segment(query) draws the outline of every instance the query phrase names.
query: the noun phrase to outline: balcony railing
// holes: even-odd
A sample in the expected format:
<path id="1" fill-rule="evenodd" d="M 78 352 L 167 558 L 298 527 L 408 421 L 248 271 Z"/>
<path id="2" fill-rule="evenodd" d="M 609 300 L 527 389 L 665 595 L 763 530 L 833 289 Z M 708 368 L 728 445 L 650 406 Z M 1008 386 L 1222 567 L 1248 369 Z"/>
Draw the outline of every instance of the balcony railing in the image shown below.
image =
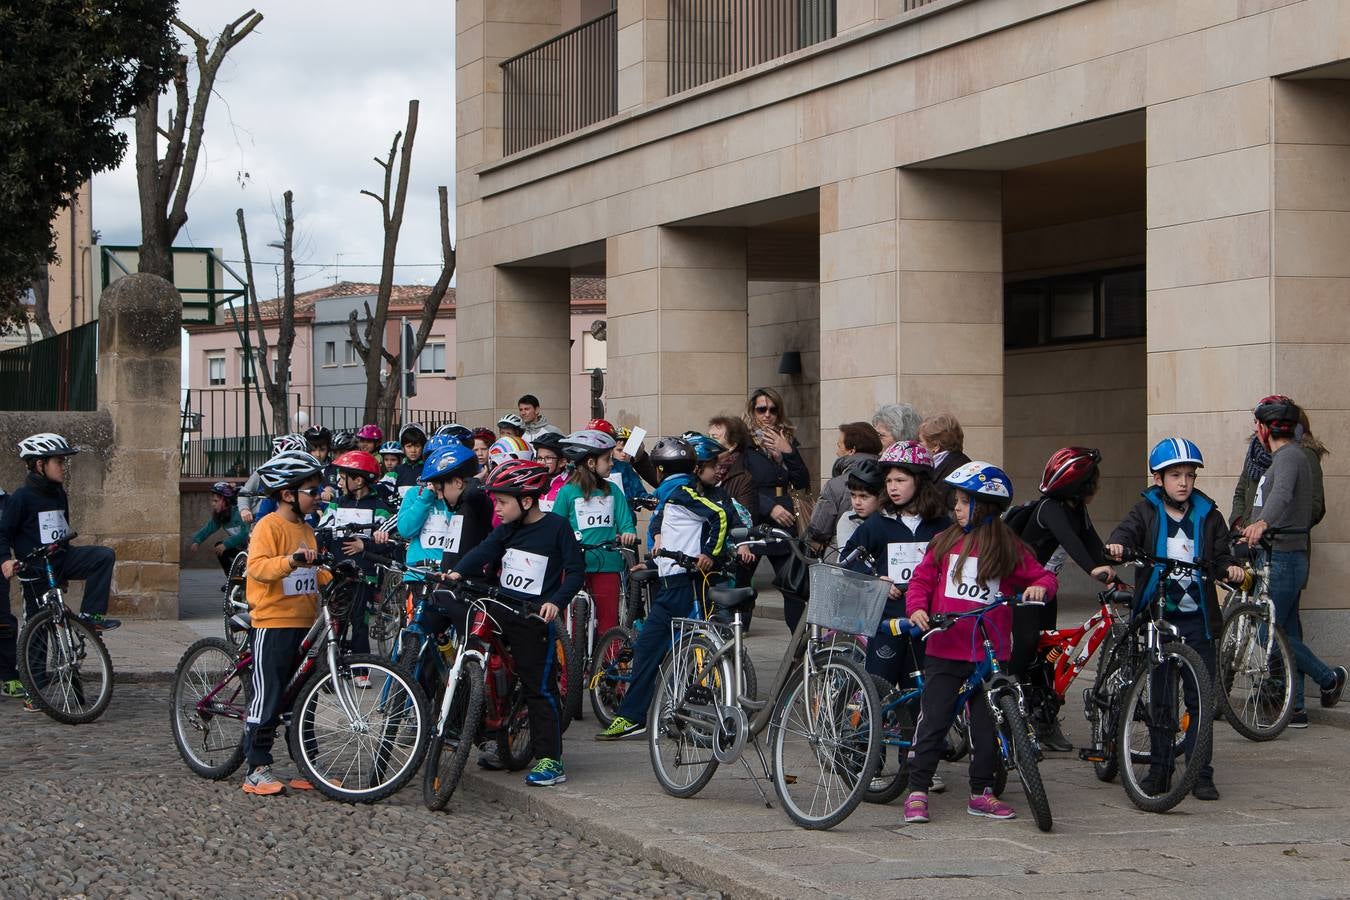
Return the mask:
<path id="1" fill-rule="evenodd" d="M 836 32 L 835 0 L 668 0 L 668 93 L 673 95 L 833 37 Z"/>
<path id="2" fill-rule="evenodd" d="M 504 98 L 504 121 L 503 150 L 509 155 L 580 129 L 615 115 L 618 108 L 617 85 L 617 12 L 611 11 L 582 24 L 501 63 Z"/>

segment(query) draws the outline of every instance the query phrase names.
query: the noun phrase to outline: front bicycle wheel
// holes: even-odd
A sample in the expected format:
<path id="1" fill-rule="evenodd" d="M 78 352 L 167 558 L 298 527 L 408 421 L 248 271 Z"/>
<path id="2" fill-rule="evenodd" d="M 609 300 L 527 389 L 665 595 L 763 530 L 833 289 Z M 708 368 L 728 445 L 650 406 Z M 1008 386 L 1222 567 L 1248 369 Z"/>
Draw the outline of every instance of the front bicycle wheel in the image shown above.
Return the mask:
<path id="1" fill-rule="evenodd" d="M 248 612 L 248 605 L 245 597 L 247 557 L 247 552 L 240 552 L 233 558 L 227 578 L 222 605 L 222 612 L 225 640 L 236 649 L 244 645 L 248 635 L 248 628 L 242 627 L 236 617 Z"/>
<path id="2" fill-rule="evenodd" d="M 252 669 L 244 668 L 236 671 L 237 651 L 226 638 L 204 638 L 191 645 L 176 666 L 170 697 L 170 724 L 176 746 L 184 761 L 194 773 L 204 778 L 219 780 L 231 776 L 244 760 L 243 739 L 250 688 L 248 679 Z"/>
<path id="3" fill-rule="evenodd" d="M 872 675 L 881 701 L 882 745 L 879 751 L 877 769 L 864 793 L 864 801 L 875 804 L 888 804 L 900 796 L 908 785 L 908 769 L 907 756 L 913 740 L 918 699 L 900 702 L 901 692 L 879 676 Z"/>
<path id="4" fill-rule="evenodd" d="M 509 771 L 518 771 L 526 767 L 534 758 L 532 740 L 532 733 L 524 688 L 518 676 L 513 681 L 505 704 L 506 714 L 503 720 L 505 724 L 499 732 L 497 743 L 498 755 Z"/>
<path id="5" fill-rule="evenodd" d="M 1085 692 L 1085 708 L 1090 727 L 1094 774 L 1102 782 L 1113 782 L 1119 773 L 1117 738 L 1121 699 L 1125 686 L 1120 659 L 1112 654 L 1099 664 L 1099 671 L 1092 688 Z"/>
<path id="6" fill-rule="evenodd" d="M 587 691 L 593 713 L 602 728 L 607 728 L 617 713 L 632 677 L 633 649 L 634 636 L 630 630 L 620 626 L 608 630 L 597 640 L 592 668 L 587 684 Z"/>
<path id="7" fill-rule="evenodd" d="M 452 692 L 444 726 L 437 729 L 437 721 L 432 721 L 432 730 L 423 773 L 424 804 L 431 810 L 442 810 L 454 792 L 462 776 L 469 755 L 476 741 L 483 715 L 485 696 L 483 669 L 477 659 L 466 658 L 456 681 L 447 684 L 444 690 Z M 431 713 L 439 718 L 444 700 L 443 694 L 440 703 Z"/>
<path id="8" fill-rule="evenodd" d="M 1049 802 L 1039 771 L 1037 751 L 1032 739 L 1028 724 L 1019 707 L 1015 695 L 1005 691 L 998 698 L 998 707 L 1003 721 L 1000 739 L 1005 745 L 1002 751 L 1016 769 L 1039 831 L 1050 832 L 1053 823 Z"/>
<path id="9" fill-rule="evenodd" d="M 716 657 L 716 649 L 706 637 L 698 636 L 684 644 L 679 652 L 669 654 L 662 664 L 647 719 L 647 737 L 651 764 L 659 784 L 666 793 L 681 798 L 693 797 L 707 785 L 718 767 L 714 752 L 722 711 L 734 705 L 734 669 L 731 660 L 719 657 L 710 668 L 708 663 Z"/>
<path id="10" fill-rule="evenodd" d="M 780 696 L 769 728 L 776 791 L 785 811 L 799 827 L 828 830 L 840 822 L 856 808 L 875 773 L 881 744 L 880 702 L 873 679 L 854 660 L 842 655 L 831 655 L 811 668 L 801 667 Z"/>
<path id="11" fill-rule="evenodd" d="M 73 614 L 57 615 L 50 607 L 29 618 L 18 636 L 16 647 L 20 679 L 35 706 L 54 720 L 66 724 L 83 724 L 95 721 L 106 709 L 113 693 L 113 668 L 107 649 L 94 629 Z"/>
<path id="12" fill-rule="evenodd" d="M 378 602 L 367 611 L 369 617 L 368 632 L 372 647 L 377 655 L 392 659 L 400 634 L 407 623 L 406 601 L 407 591 L 398 572 L 388 571 L 382 581 Z"/>
<path id="13" fill-rule="evenodd" d="M 1172 640 L 1163 647 L 1161 663 L 1149 654 L 1138 670 L 1124 698 L 1120 716 L 1117 746 L 1122 778 L 1127 795 L 1140 810 L 1162 813 L 1175 807 L 1193 788 L 1203 761 L 1208 760 L 1212 744 L 1214 705 L 1212 685 L 1203 661 L 1192 647 Z M 1183 754 L 1187 742 L 1193 742 L 1190 754 Z M 1184 756 L 1186 760 L 1178 772 L 1178 758 Z"/>
<path id="14" fill-rule="evenodd" d="M 583 691 L 582 664 L 580 654 L 564 628 L 559 627 L 554 629 L 554 652 L 552 668 L 548 676 L 552 679 L 553 692 L 558 701 L 557 712 L 559 732 L 564 734 L 573 719 L 573 709 L 580 704 Z"/>
<path id="15" fill-rule="evenodd" d="M 585 688 L 585 680 L 591 674 L 587 669 L 587 653 L 590 633 L 589 631 L 592 613 L 592 601 L 584 591 L 577 594 L 570 603 L 571 620 L 572 626 L 567 636 L 575 653 L 576 680 L 568 685 L 569 690 L 566 696 L 566 702 L 569 720 L 582 719 Z"/>
<path id="16" fill-rule="evenodd" d="M 1225 616 L 1218 647 L 1218 689 L 1219 705 L 1226 720 L 1243 737 L 1257 742 L 1272 740 L 1286 728 L 1292 715 L 1295 663 L 1283 630 L 1269 622 L 1266 606 L 1258 603 L 1243 603 L 1229 608 Z"/>
<path id="17" fill-rule="evenodd" d="M 336 679 L 326 666 L 319 667 L 304 685 L 293 706 L 291 746 L 303 774 L 326 796 L 346 802 L 375 802 L 393 794 L 412 777 L 425 754 L 430 729 L 426 713 L 429 702 L 409 673 L 372 654 L 352 654 L 341 657 Z M 368 688 L 357 687 L 360 678 L 368 678 Z"/>

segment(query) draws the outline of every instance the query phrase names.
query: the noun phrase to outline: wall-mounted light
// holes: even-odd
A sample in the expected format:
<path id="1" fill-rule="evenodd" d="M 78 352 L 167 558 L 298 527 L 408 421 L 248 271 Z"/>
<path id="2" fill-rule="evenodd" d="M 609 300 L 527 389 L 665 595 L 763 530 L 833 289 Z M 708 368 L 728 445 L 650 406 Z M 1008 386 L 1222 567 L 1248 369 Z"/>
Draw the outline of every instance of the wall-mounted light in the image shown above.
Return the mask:
<path id="1" fill-rule="evenodd" d="M 800 351 L 785 351 L 781 355 L 777 370 L 778 374 L 789 375 L 800 375 L 802 372 L 802 361 Z"/>

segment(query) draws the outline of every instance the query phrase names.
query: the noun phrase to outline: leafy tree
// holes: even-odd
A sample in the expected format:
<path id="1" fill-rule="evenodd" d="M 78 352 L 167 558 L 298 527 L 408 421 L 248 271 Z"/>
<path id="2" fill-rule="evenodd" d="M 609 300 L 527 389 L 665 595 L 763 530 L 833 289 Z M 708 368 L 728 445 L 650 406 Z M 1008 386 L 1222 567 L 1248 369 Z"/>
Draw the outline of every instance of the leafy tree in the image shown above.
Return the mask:
<path id="1" fill-rule="evenodd" d="M 116 127 L 117 120 L 131 115 L 137 106 L 156 94 L 175 72 L 179 47 L 171 25 L 178 0 L 0 0 L 0 165 L 0 328 L 24 324 L 28 314 L 19 300 L 42 275 L 46 265 L 57 258 L 50 222 L 68 204 L 70 196 L 95 173 L 117 167 L 123 158 L 129 141 Z"/>

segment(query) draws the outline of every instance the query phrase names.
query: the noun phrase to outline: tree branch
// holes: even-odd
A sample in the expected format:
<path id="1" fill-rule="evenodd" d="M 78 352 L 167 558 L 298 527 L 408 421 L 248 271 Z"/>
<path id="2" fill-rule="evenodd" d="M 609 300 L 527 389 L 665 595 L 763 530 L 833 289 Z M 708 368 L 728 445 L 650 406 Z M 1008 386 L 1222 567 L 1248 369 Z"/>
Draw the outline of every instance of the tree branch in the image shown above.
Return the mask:
<path id="1" fill-rule="evenodd" d="M 443 262 L 443 267 L 430 293 L 424 298 L 420 324 L 416 337 L 413 359 L 418 358 L 423 351 L 456 268 L 456 252 L 450 237 L 448 193 L 446 185 L 438 186 Z"/>
<path id="2" fill-rule="evenodd" d="M 269 347 L 266 336 L 263 318 L 257 298 L 252 262 L 243 209 L 239 208 L 236 212 L 242 246 L 247 283 L 246 288 L 246 303 L 250 304 L 256 322 L 258 348 L 263 362 L 262 369 L 264 391 L 275 409 L 273 381 L 268 363 Z M 245 380 L 250 369 L 257 370 L 256 359 L 250 359 L 247 353 L 243 362 L 243 373 Z"/>

